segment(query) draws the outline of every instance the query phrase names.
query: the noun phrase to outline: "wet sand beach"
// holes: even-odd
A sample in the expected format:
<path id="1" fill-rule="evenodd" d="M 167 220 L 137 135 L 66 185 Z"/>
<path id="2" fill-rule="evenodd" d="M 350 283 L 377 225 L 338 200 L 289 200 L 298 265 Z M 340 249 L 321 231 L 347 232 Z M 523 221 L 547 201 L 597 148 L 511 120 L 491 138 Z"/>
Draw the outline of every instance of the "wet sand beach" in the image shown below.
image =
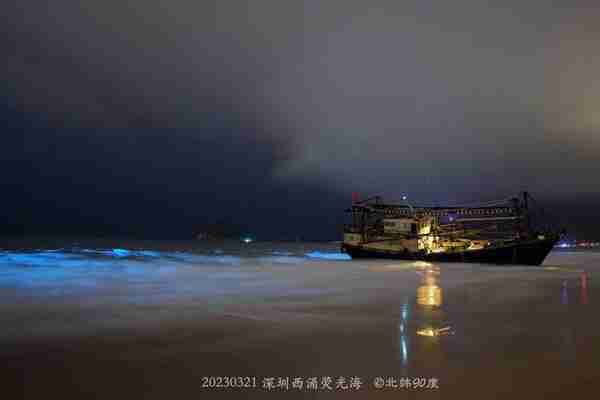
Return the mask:
<path id="1" fill-rule="evenodd" d="M 3 252 L 0 279 L 0 368 L 5 393 L 18 393 L 23 398 L 261 398 L 266 395 L 295 398 L 508 398 L 562 398 L 580 395 L 593 396 L 600 385 L 600 328 L 595 309 L 599 294 L 600 252 L 552 252 L 542 267 L 496 266 L 337 259 L 330 248 L 307 256 L 300 252 L 277 250 L 249 257 L 242 254 L 201 255 L 182 252 L 172 253 L 120 254 L 120 258 L 56 252 Z M 249 377 L 250 388 L 209 387 L 217 383 L 207 377 Z M 317 378 L 318 389 L 305 387 L 311 378 Z M 304 388 L 292 387 L 293 379 L 300 378 Z"/>

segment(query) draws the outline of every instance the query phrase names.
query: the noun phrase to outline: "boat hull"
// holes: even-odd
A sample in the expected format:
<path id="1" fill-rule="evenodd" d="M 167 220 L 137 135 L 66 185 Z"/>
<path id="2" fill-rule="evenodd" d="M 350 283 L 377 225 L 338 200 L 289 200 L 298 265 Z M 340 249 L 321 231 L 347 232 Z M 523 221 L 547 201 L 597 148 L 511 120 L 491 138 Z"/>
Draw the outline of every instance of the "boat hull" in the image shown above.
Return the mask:
<path id="1" fill-rule="evenodd" d="M 353 258 L 379 258 L 413 260 L 418 260 L 432 262 L 454 262 L 500 264 L 529 265 L 537 266 L 541 264 L 552 249 L 558 240 L 558 237 L 553 236 L 542 239 L 526 240 L 502 246 L 490 247 L 482 249 L 440 253 L 413 252 L 373 249 L 363 245 L 356 245 L 345 243 L 342 244 L 342 251 L 345 252 Z"/>

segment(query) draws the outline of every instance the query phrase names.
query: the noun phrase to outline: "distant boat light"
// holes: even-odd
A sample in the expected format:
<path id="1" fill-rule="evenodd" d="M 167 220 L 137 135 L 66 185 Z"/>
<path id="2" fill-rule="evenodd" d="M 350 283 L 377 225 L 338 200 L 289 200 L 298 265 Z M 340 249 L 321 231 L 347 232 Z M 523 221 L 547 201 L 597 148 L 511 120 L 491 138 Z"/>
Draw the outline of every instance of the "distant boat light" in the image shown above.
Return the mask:
<path id="1" fill-rule="evenodd" d="M 243 242 L 246 243 L 250 243 L 254 240 L 253 239 L 249 237 L 245 237 L 244 239 L 243 237 Z"/>

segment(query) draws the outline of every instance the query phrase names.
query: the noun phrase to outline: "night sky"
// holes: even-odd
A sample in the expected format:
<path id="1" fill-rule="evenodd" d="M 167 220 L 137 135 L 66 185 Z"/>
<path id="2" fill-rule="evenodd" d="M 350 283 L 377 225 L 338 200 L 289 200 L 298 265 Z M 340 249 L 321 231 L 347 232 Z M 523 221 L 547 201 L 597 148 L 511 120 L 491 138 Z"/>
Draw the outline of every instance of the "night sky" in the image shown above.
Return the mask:
<path id="1" fill-rule="evenodd" d="M 22 0 L 2 5 L 0 44 L 2 52 L 0 99 L 1 138 L 2 234 L 35 234 L 130 235 L 159 238 L 190 238 L 200 225 L 222 219 L 242 224 L 262 238 L 336 239 L 352 192 L 398 198 L 405 193 L 416 203 L 452 203 L 503 198 L 527 189 L 579 238 L 600 238 L 600 187 L 600 6 L 597 1 L 481 0 L 432 1 L 350 0 L 291 1 L 272 0 L 164 1 L 153 0 L 51 1 Z"/>

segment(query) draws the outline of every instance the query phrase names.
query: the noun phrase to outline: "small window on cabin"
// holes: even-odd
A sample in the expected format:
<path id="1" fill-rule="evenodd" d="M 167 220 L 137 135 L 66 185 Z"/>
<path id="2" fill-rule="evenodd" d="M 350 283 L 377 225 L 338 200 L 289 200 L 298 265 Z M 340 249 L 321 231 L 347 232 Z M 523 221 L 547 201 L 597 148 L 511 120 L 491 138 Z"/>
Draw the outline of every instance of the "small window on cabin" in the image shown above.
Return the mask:
<path id="1" fill-rule="evenodd" d="M 411 233 L 416 234 L 417 232 L 417 225 L 416 223 L 412 223 L 411 226 Z"/>

